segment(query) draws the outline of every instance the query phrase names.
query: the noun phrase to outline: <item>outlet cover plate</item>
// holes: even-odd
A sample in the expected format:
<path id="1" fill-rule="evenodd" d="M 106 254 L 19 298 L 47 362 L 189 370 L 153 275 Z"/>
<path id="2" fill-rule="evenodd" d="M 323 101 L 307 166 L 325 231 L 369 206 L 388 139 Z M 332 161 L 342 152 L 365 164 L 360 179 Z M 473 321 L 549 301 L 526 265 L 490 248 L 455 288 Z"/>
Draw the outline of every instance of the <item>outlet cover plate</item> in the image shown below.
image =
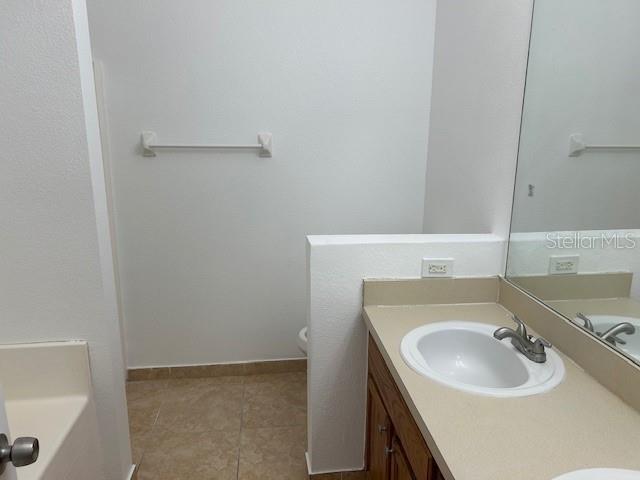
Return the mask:
<path id="1" fill-rule="evenodd" d="M 579 265 L 579 255 L 567 255 L 563 256 L 549 256 L 549 274 L 552 275 L 577 274 Z"/>
<path id="2" fill-rule="evenodd" d="M 453 276 L 454 258 L 425 258 L 422 259 L 422 277 L 449 277 Z"/>

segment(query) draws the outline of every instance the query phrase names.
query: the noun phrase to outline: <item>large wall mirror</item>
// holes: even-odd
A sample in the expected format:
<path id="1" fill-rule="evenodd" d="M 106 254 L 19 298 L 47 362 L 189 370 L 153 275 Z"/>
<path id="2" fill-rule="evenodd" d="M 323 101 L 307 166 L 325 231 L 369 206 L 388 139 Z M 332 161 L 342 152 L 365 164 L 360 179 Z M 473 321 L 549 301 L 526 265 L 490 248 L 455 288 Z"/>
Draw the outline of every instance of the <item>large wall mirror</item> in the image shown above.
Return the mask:
<path id="1" fill-rule="evenodd" d="M 540 299 L 572 322 L 640 364 L 640 0 L 535 0 L 508 257 L 507 278 Z"/>

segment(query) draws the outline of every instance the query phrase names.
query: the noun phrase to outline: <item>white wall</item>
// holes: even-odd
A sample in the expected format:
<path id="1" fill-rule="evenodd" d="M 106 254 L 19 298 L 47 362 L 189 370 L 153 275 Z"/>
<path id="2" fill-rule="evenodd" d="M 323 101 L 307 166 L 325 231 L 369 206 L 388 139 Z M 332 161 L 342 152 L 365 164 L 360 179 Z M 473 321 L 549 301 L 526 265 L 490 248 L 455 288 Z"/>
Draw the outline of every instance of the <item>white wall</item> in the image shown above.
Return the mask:
<path id="1" fill-rule="evenodd" d="M 640 230 L 586 230 L 582 231 L 563 231 L 512 233 L 509 240 L 507 275 L 516 276 L 545 275 L 549 273 L 550 256 L 579 256 L 578 273 L 634 272 L 631 291 L 631 297 L 640 298 L 640 279 L 638 274 L 640 270 L 640 256 L 637 252 L 640 248 Z"/>
<path id="2" fill-rule="evenodd" d="M 311 473 L 363 469 L 366 401 L 366 356 L 367 334 L 362 317 L 362 278 L 415 278 L 421 276 L 421 261 L 424 256 L 455 258 L 454 275 L 459 276 L 491 276 L 503 273 L 506 241 L 494 235 L 358 235 L 354 236 L 309 236 L 307 251 L 309 303 L 308 424 L 308 450 Z"/>
<path id="3" fill-rule="evenodd" d="M 305 264 L 304 235 L 311 233 L 420 233 L 422 225 L 435 13 L 435 0 L 410 0 L 400 3 L 383 0 L 285 0 L 274 2 L 223 0 L 193 0 L 186 6 L 174 0 L 89 0 L 94 54 L 103 63 L 110 132 L 115 207 L 129 366 L 135 367 L 297 357 L 296 333 L 305 323 Z M 164 151 L 155 158 L 142 158 L 137 144 L 141 130 L 156 130 L 160 141 L 193 142 L 255 142 L 258 130 L 274 133 L 275 158 L 259 159 L 254 152 Z"/>
<path id="4" fill-rule="evenodd" d="M 511 207 L 530 27 L 532 0 L 439 0 L 437 10 L 434 74 L 424 216 L 424 233 L 494 233 L 507 236 L 509 228 Z"/>
<path id="5" fill-rule="evenodd" d="M 514 231 L 588 230 L 637 228 L 640 224 L 640 191 L 636 182 L 640 176 L 640 153 L 636 151 L 590 151 L 576 157 L 568 157 L 569 135 L 581 132 L 588 144 L 640 144 L 640 108 L 640 49 L 638 23 L 640 4 L 637 0 L 536 0 L 525 104 L 514 213 Z M 535 196 L 528 197 L 528 184 L 535 184 Z"/>
<path id="6" fill-rule="evenodd" d="M 88 340 L 102 446 L 104 479 L 121 480 L 128 475 L 131 464 L 125 401 L 122 350 L 117 314 L 97 122 L 85 1 L 29 2 L 10 0 L 0 4 L 0 48 L 3 68 L 0 77 L 0 132 L 0 279 L 0 313 L 3 343 L 77 339 Z"/>

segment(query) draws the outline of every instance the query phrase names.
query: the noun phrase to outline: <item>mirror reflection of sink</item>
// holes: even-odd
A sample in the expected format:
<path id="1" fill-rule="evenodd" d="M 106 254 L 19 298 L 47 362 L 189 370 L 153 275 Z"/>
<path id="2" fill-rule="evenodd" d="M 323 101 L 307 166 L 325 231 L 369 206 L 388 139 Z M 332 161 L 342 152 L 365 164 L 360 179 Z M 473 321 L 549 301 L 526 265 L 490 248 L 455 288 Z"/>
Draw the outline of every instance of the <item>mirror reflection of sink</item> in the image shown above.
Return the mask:
<path id="1" fill-rule="evenodd" d="M 640 480 L 640 471 L 635 471 L 618 469 L 604 468 L 600 468 L 596 469 L 586 469 L 567 473 L 553 479 L 554 480 Z"/>
<path id="2" fill-rule="evenodd" d="M 564 377 L 564 362 L 553 349 L 547 349 L 547 361 L 543 363 L 536 363 L 528 359 L 514 348 L 508 340 L 498 341 L 492 336 L 498 326 L 472 322 L 456 321 L 447 321 L 421 326 L 407 333 L 401 343 L 401 354 L 406 363 L 421 375 L 457 389 L 476 394 L 498 397 L 513 397 L 533 395 L 549 391 L 559 384 Z"/>
<path id="3" fill-rule="evenodd" d="M 631 335 L 621 334 L 618 337 L 626 342 L 626 344 L 618 344 L 615 346 L 640 361 L 640 319 L 633 317 L 614 315 L 599 315 L 584 313 L 592 323 L 596 332 L 604 332 L 616 325 L 625 322 L 630 323 L 636 327 L 636 333 Z M 583 326 L 583 321 L 576 317 L 573 321 L 579 326 Z"/>

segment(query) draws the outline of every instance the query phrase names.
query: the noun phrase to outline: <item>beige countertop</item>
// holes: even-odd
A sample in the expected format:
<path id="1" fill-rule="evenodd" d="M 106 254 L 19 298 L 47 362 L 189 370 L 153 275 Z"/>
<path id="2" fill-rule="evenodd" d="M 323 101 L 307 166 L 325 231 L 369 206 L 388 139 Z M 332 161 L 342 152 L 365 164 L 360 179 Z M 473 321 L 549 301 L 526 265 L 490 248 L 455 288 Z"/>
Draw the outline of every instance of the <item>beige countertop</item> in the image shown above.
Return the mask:
<path id="1" fill-rule="evenodd" d="M 407 366 L 401 357 L 399 346 L 404 335 L 415 327 L 440 321 L 455 320 L 473 321 L 503 326 L 513 326 L 509 312 L 497 303 L 476 304 L 397 306 L 368 306 L 364 308 L 364 319 L 443 474 L 450 480 L 548 480 L 572 470 L 596 467 L 614 467 L 640 470 L 640 414 L 596 381 L 560 351 L 566 367 L 565 380 L 552 391 L 535 396 L 514 398 L 494 398 L 470 394 L 447 387 L 420 375 Z"/>

